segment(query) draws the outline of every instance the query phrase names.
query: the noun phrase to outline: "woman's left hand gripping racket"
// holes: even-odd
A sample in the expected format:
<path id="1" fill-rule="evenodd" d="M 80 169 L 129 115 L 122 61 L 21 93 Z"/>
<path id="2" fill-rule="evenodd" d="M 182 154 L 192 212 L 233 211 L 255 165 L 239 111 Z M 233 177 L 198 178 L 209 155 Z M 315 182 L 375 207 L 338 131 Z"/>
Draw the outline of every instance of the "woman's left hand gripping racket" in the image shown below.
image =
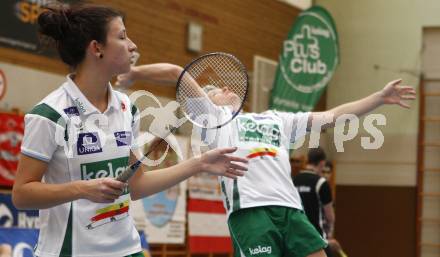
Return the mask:
<path id="1" fill-rule="evenodd" d="M 217 129 L 224 126 L 234 119 L 243 107 L 248 94 L 249 84 L 248 74 L 244 65 L 234 56 L 227 53 L 217 52 L 204 55 L 194 60 L 185 67 L 177 82 L 176 91 L 176 98 L 185 117 L 198 127 L 206 129 Z M 166 136 L 161 137 L 162 139 L 153 143 L 143 157 L 129 167 L 117 177 L 117 180 L 125 182 L 134 174 L 141 164 L 144 159 L 160 145 L 167 136 L 175 131 L 179 125 L 170 130 Z M 221 97 L 211 98 L 215 92 L 220 92 L 219 89 L 226 93 Z M 209 98 L 206 92 L 208 88 L 209 91 L 216 90 L 211 93 Z"/>

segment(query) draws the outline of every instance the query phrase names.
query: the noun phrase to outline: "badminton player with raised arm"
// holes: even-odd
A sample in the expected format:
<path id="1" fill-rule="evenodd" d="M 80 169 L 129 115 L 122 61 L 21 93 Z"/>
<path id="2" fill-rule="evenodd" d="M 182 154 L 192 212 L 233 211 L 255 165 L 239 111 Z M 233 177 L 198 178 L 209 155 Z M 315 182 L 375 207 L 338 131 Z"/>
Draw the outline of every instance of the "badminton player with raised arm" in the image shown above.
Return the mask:
<path id="1" fill-rule="evenodd" d="M 73 71 L 59 88 L 48 95 L 25 116 L 25 130 L 20 159 L 12 196 L 16 207 L 22 209 L 40 209 L 40 232 L 35 256 L 95 256 L 104 257 L 143 256 L 138 233 L 129 214 L 130 199 L 138 199 L 166 189 L 199 172 L 208 172 L 212 174 L 234 178 L 242 176 L 246 170 L 247 159 L 230 155 L 236 149 L 232 147 L 212 150 L 172 167 L 148 172 L 138 172 L 126 183 L 114 179 L 132 163 L 136 161 L 131 148 L 132 141 L 139 135 L 139 112 L 127 96 L 112 89 L 110 82 L 113 77 L 128 72 L 136 46 L 128 37 L 121 13 L 109 7 L 78 3 L 70 6 L 58 4 L 51 5 L 38 16 L 39 33 L 53 41 L 61 58 Z M 165 71 L 155 77 L 161 80 L 168 80 Z"/>
<path id="2" fill-rule="evenodd" d="M 412 87 L 400 85 L 402 80 L 388 82 L 383 89 L 357 101 L 347 103 L 324 112 L 296 113 L 279 112 L 270 110 L 262 113 L 240 113 L 234 121 L 218 130 L 208 130 L 203 133 L 194 133 L 204 136 L 203 140 L 213 148 L 219 147 L 234 146 L 239 148 L 233 155 L 249 159 L 248 172 L 242 177 L 235 178 L 219 177 L 225 207 L 228 214 L 228 223 L 233 241 L 236 256 L 266 256 L 283 257 L 287 256 L 296 257 L 325 257 L 324 249 L 327 244 L 309 221 L 304 213 L 299 194 L 297 190 L 293 185 L 290 174 L 289 151 L 291 143 L 305 134 L 310 130 L 314 122 L 325 124 L 324 127 L 333 127 L 337 119 L 345 114 L 363 115 L 382 105 L 398 105 L 405 108 L 410 108 L 404 100 L 414 100 L 416 93 Z M 119 76 L 117 84 L 127 86 L 137 80 L 154 80 L 157 69 L 168 71 L 170 81 L 176 81 L 183 68 L 170 64 L 153 64 L 133 67 L 130 72 Z M 220 106 L 236 102 L 237 98 L 233 90 L 227 86 L 221 87 L 205 86 L 204 90 L 210 99 L 212 104 Z M 240 106 L 232 104 L 231 111 L 238 110 Z"/>

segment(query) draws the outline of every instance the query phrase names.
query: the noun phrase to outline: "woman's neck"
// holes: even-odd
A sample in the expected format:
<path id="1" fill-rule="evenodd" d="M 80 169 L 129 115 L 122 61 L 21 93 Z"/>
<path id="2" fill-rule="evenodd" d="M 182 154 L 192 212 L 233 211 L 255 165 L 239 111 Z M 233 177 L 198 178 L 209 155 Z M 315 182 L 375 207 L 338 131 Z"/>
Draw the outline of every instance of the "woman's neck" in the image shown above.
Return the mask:
<path id="1" fill-rule="evenodd" d="M 109 78 L 105 78 L 104 76 L 98 76 L 99 72 L 94 71 L 90 69 L 83 69 L 79 68 L 76 73 L 73 79 L 75 83 L 88 100 L 92 104 L 99 110 L 103 112 L 107 109 L 108 103 L 108 93 L 109 95 L 108 88 Z"/>

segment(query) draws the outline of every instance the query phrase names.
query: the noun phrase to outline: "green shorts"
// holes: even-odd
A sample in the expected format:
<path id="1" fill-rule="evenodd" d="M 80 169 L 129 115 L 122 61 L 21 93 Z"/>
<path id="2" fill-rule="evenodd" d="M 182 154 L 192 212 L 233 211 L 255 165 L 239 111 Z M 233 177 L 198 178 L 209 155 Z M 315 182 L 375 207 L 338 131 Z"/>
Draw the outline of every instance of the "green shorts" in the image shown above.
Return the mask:
<path id="1" fill-rule="evenodd" d="M 232 213 L 229 218 L 228 223 L 234 246 L 234 257 L 305 257 L 326 247 L 327 243 L 322 238 L 318 232 L 308 220 L 303 211 L 288 207 L 274 206 L 265 206 L 261 207 L 247 208 Z"/>

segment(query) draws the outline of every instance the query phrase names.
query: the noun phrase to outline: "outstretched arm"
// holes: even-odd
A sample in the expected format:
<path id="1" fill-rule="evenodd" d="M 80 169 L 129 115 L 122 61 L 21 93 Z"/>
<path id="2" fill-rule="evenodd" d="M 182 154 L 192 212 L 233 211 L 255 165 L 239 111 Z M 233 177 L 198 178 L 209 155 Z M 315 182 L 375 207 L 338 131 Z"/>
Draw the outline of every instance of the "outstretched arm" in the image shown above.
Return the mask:
<path id="1" fill-rule="evenodd" d="M 245 171 L 247 170 L 247 159 L 228 155 L 236 151 L 236 148 L 223 148 L 211 150 L 198 157 L 195 157 L 168 168 L 144 172 L 143 170 L 136 172 L 129 181 L 131 199 L 136 200 L 167 189 L 184 180 L 200 172 L 208 172 L 214 175 L 221 176 L 225 176 L 231 178 L 235 178 L 238 176 L 243 176 Z M 135 161 L 135 157 L 132 153 L 131 161 Z"/>
<path id="2" fill-rule="evenodd" d="M 122 74 L 117 76 L 117 81 L 115 82 L 115 86 L 120 87 L 127 88 L 131 86 L 135 81 L 143 81 L 152 83 L 161 84 L 167 86 L 175 86 L 178 80 L 184 69 L 180 66 L 174 64 L 166 63 L 155 63 L 153 64 L 149 64 L 136 66 L 132 66 L 131 69 L 128 73 Z M 188 97 L 206 97 L 206 95 L 199 85 L 189 73 L 185 73 L 185 75 L 182 79 L 182 83 L 186 85 L 186 89 L 192 88 L 192 90 L 186 90 L 185 93 Z"/>
<path id="3" fill-rule="evenodd" d="M 411 108 L 408 104 L 403 101 L 408 100 L 414 100 L 416 97 L 416 92 L 413 87 L 405 85 L 400 85 L 402 80 L 398 79 L 390 82 L 381 90 L 359 100 L 343 104 L 327 111 L 323 112 L 313 112 L 310 116 L 308 122 L 308 128 L 312 128 L 312 123 L 320 120 L 325 121 L 331 121 L 323 126 L 323 128 L 334 127 L 336 121 L 341 115 L 348 114 L 353 114 L 357 116 L 361 116 L 371 111 L 384 104 L 396 104 L 404 108 Z"/>
<path id="4" fill-rule="evenodd" d="M 184 69 L 180 66 L 168 63 L 157 63 L 153 64 L 149 64 L 137 66 L 133 66 L 130 71 L 130 72 L 117 76 L 116 86 L 124 87 L 128 87 L 132 85 L 137 80 L 141 81 L 145 81 L 153 83 L 157 83 L 169 86 L 175 86 L 179 76 Z"/>

